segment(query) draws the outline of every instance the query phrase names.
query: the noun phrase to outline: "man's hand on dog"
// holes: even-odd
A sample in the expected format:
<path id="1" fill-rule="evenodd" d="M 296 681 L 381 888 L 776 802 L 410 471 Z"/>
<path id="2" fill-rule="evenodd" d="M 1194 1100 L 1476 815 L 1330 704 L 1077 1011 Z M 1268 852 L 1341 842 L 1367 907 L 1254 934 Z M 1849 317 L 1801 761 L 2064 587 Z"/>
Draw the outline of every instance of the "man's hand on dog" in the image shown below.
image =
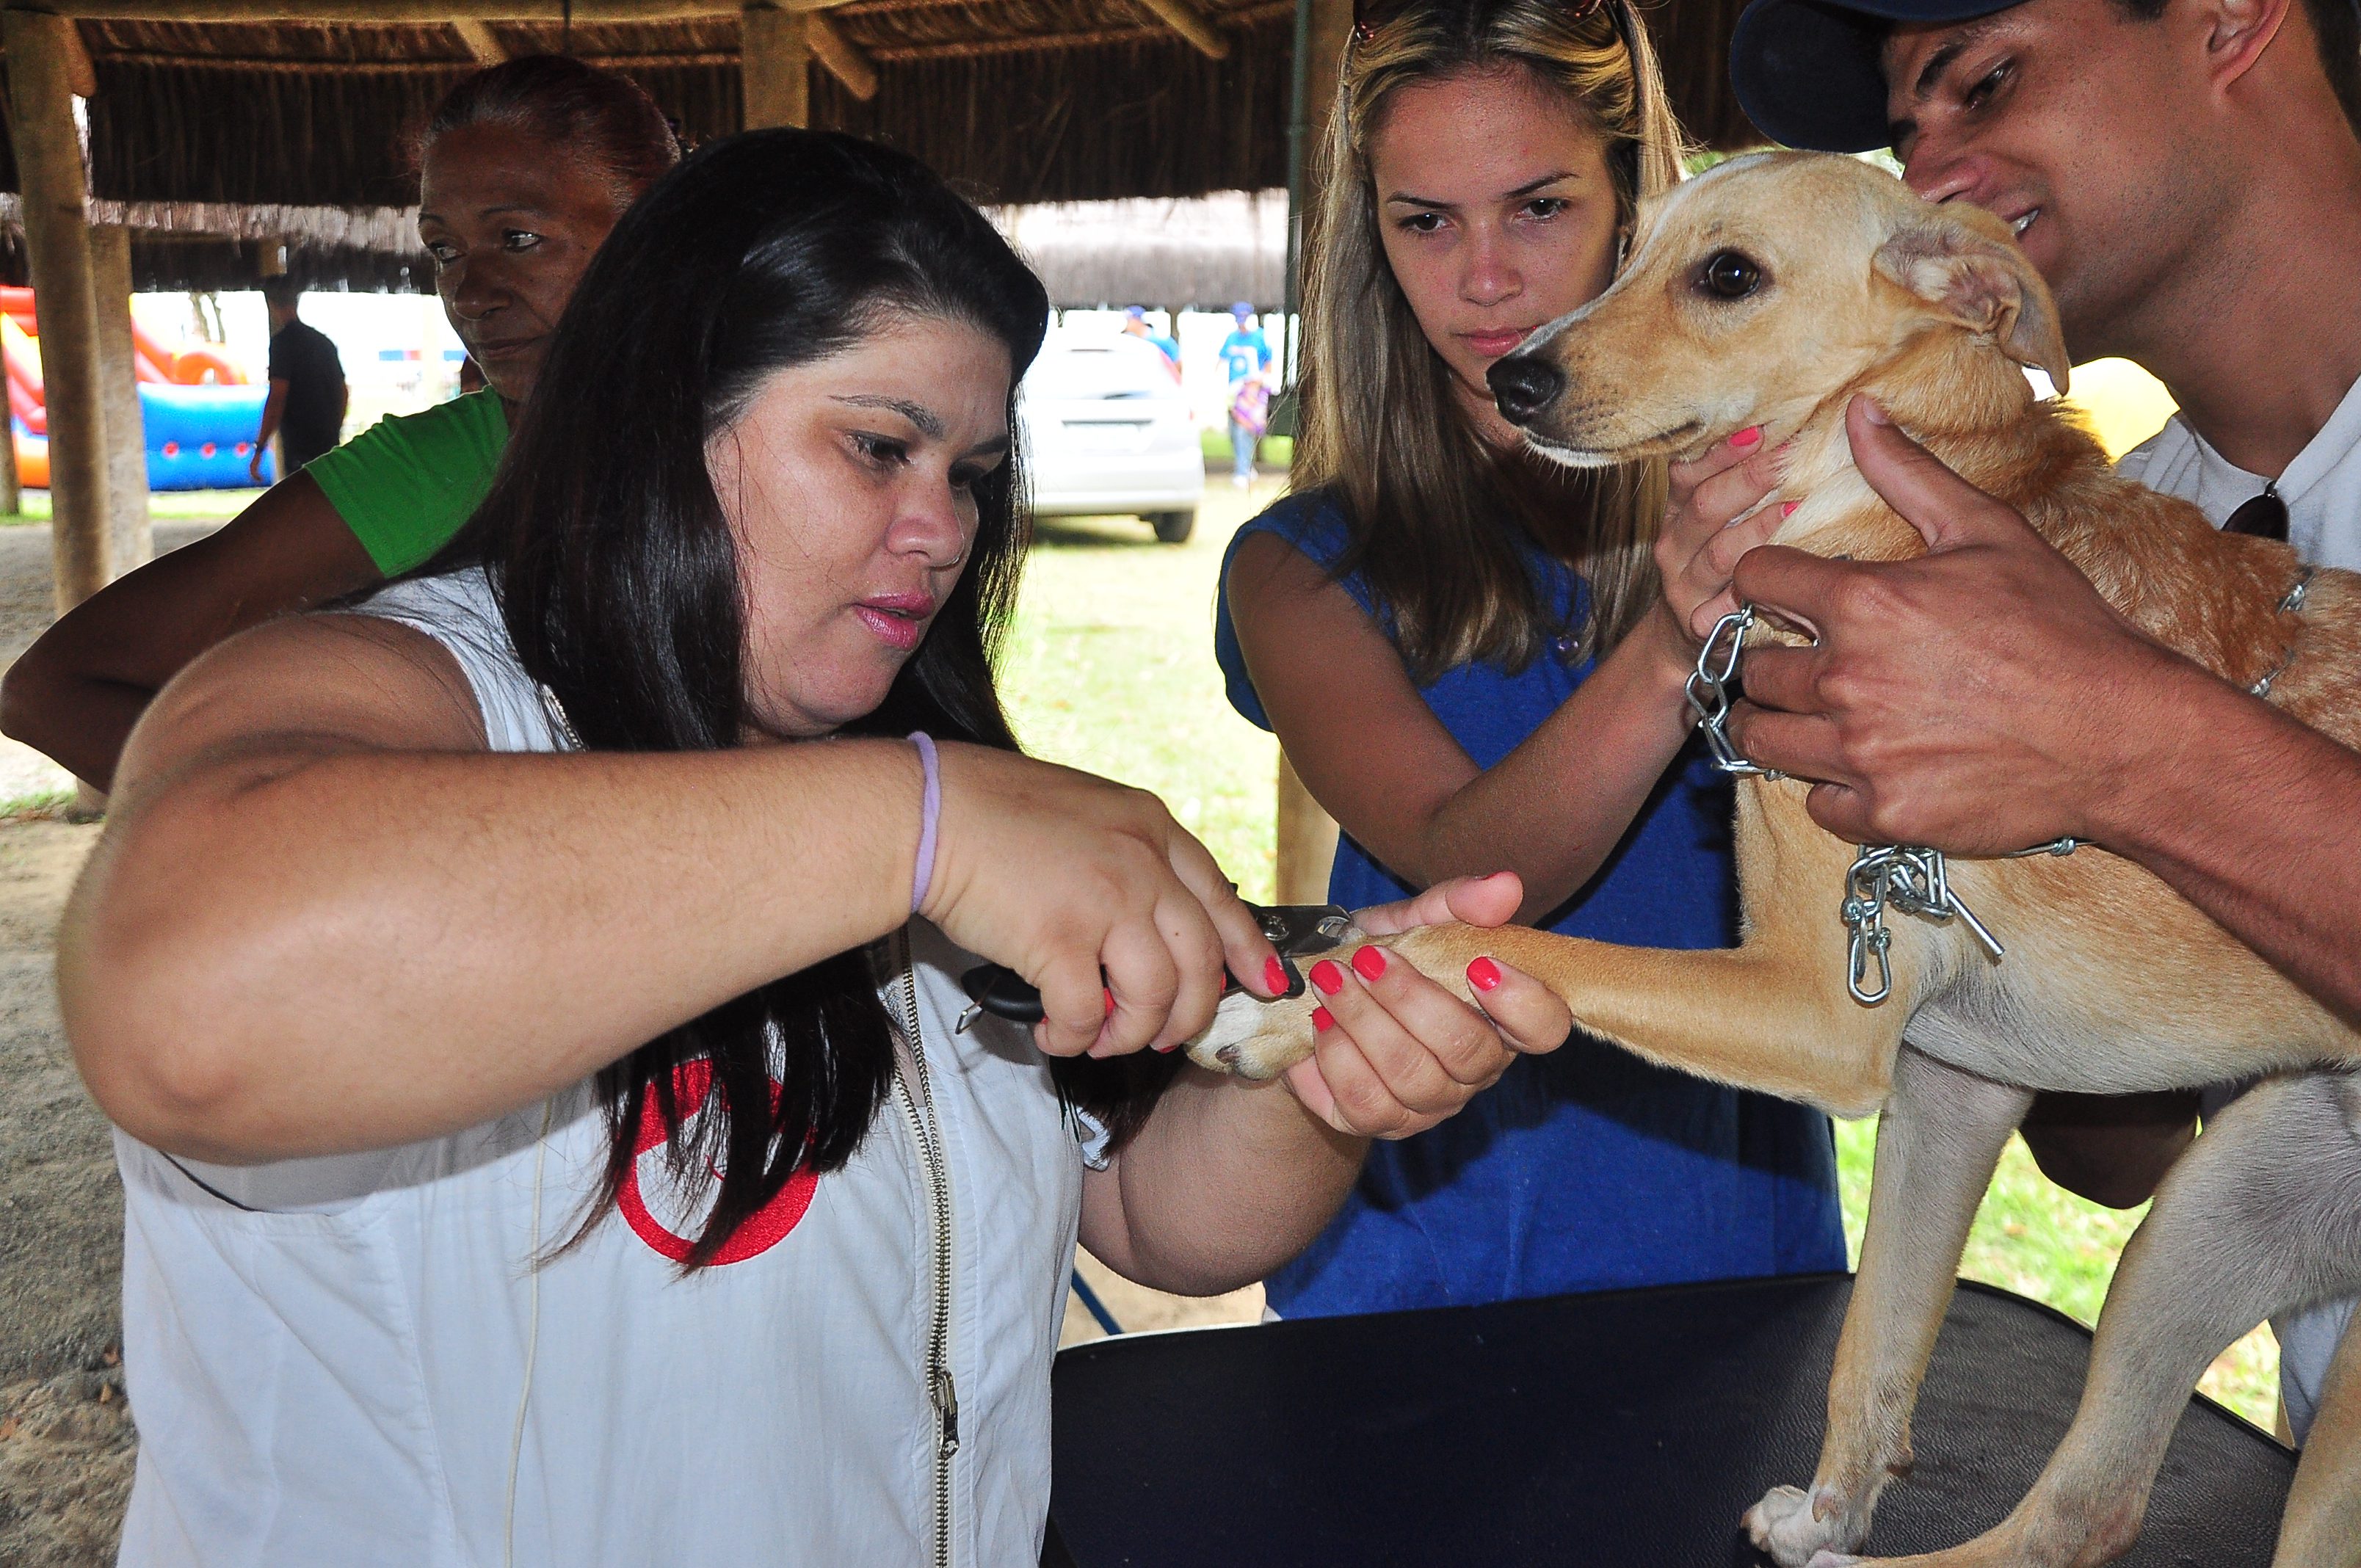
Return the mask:
<path id="1" fill-rule="evenodd" d="M 1538 981 L 1506 965 L 1493 964 L 1494 983 L 1479 991 L 1480 1013 L 1401 961 L 1387 963 L 1373 976 L 1357 965 L 1331 962 L 1312 978 L 1334 1026 L 1319 1030 L 1314 1056 L 1288 1069 L 1284 1080 L 1310 1112 L 1339 1131 L 1361 1136 L 1400 1138 L 1434 1126 L 1497 1080 L 1518 1055 L 1554 1051 L 1572 1031 L 1572 1016 L 1563 1002 Z M 1367 935 L 1383 936 L 1455 919 L 1477 927 L 1498 927 L 1512 919 L 1524 896 L 1519 878 L 1507 872 L 1441 883 L 1417 898 L 1359 911 L 1355 920 Z M 1362 949 L 1382 961 L 1381 948 Z"/>
<path id="2" fill-rule="evenodd" d="M 2066 835 L 2098 837 L 2105 798 L 2144 767 L 2141 694 L 2169 687 L 2158 677 L 2185 664 L 2118 616 L 2075 567 L 2006 506 L 1969 485 L 1909 439 L 1864 398 L 1848 409 L 1848 432 L 1857 466 L 1872 488 L 1927 539 L 1927 556 L 1889 564 L 1836 561 L 1774 545 L 1752 551 L 1735 568 L 1735 594 L 1817 634 L 1815 647 L 1751 647 L 1742 671 L 1747 699 L 1733 711 L 1732 738 L 1751 761 L 1816 783 L 1808 808 L 1818 824 L 1850 841 L 1921 843 L 1966 854 L 2005 852 Z"/>

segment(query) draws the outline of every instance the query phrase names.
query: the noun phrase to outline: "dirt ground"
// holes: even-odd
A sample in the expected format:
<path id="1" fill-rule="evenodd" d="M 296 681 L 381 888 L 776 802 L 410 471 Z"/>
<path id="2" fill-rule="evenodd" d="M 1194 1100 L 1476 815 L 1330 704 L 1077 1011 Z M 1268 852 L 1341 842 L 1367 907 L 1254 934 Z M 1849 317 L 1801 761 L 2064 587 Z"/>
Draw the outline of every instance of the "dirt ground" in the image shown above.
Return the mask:
<path id="1" fill-rule="evenodd" d="M 51 969 L 57 923 L 73 880 L 99 831 L 95 825 L 41 819 L 0 821 L 0 1563 L 11 1568 L 94 1568 L 112 1563 L 137 1447 L 119 1360 L 121 1202 L 106 1124 L 84 1094 L 61 1038 Z M 13 661 L 49 621 L 49 535 L 46 527 L 0 528 L 0 667 Z M 1261 1309 L 1259 1287 L 1203 1302 L 1168 1297 L 1130 1285 L 1085 1256 L 1082 1272 L 1126 1332 L 1255 1320 Z M 64 779 L 36 754 L 0 740 L 0 802 L 37 794 Z M 1097 1338 L 1102 1331 L 1071 1294 L 1062 1343 Z M 202 534 L 204 524 L 159 524 L 159 547 L 176 546 Z"/>

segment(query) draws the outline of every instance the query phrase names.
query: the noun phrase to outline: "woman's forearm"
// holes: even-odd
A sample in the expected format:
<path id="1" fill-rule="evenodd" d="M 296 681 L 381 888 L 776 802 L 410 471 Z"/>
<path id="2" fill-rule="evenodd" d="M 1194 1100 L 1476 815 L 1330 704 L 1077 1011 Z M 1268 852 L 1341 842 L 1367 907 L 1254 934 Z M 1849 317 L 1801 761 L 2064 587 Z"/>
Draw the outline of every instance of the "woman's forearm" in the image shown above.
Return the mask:
<path id="1" fill-rule="evenodd" d="M 1216 1295 L 1263 1277 L 1311 1244 L 1340 1207 L 1362 1165 L 1368 1140 L 1339 1133 L 1314 1118 L 1280 1081 L 1251 1084 L 1188 1067 L 1168 1090 L 1149 1120 L 1104 1172 L 1094 1173 L 1084 1182 L 1082 1244 L 1119 1273 L 1152 1288 L 1185 1295 Z"/>
<path id="2" fill-rule="evenodd" d="M 921 782 L 912 750 L 895 741 L 844 741 L 713 753 L 563 756 L 272 750 L 192 765 L 160 791 L 134 788 L 77 890 L 60 940 L 60 1001 L 80 1062 L 100 1102 L 135 1135 L 200 1157 L 236 1162 L 389 1146 L 464 1128 L 569 1084 L 663 1032 L 750 988 L 884 934 L 906 917 Z"/>
<path id="3" fill-rule="evenodd" d="M 1422 886 L 1455 876 L 1514 870 L 1523 881 L 1528 894 L 1518 917 L 1529 922 L 1561 905 L 1594 876 L 1623 837 L 1688 735 L 1689 717 L 1682 697 L 1686 652 L 1659 611 L 1647 617 L 1537 730 L 1496 766 L 1466 780 L 1425 817 L 1406 871 Z"/>

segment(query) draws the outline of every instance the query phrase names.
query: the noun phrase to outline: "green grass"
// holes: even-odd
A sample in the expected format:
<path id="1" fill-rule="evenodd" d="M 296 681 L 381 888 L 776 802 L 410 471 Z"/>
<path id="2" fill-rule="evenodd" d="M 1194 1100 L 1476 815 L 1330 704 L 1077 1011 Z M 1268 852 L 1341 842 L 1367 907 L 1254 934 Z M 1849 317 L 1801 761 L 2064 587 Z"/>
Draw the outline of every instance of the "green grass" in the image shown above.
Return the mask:
<path id="1" fill-rule="evenodd" d="M 243 489 L 150 492 L 149 511 L 151 521 L 225 521 L 240 512 L 262 493 L 259 488 Z M 0 513 L 0 527 L 49 522 L 51 518 L 50 494 L 46 488 L 23 490 L 21 510 Z"/>
<path id="2" fill-rule="evenodd" d="M 1249 899 L 1269 899 L 1274 883 L 1272 839 L 1277 748 L 1270 737 L 1236 716 L 1226 702 L 1210 649 L 1213 603 L 1221 551 L 1246 511 L 1245 499 L 1219 475 L 1210 482 L 1196 536 L 1184 546 L 1161 545 L 1137 519 L 1043 519 L 1004 666 L 1003 689 L 1021 741 L 1033 753 L 1152 790 L 1205 842 Z M 1257 493 L 1265 502 L 1276 492 L 1267 479 Z"/>
<path id="3" fill-rule="evenodd" d="M 1195 538 L 1185 546 L 1159 546 L 1137 519 L 1045 520 L 1030 566 L 1002 682 L 1020 739 L 1034 753 L 1156 791 L 1208 845 L 1249 898 L 1270 896 L 1276 745 L 1229 708 L 1211 653 L 1212 609 L 1221 552 L 1248 506 L 1219 473 L 1212 477 Z M 2146 1211 L 2113 1212 L 2073 1197 L 2042 1178 L 2020 1140 L 2012 1139 L 1971 1233 L 1961 1273 L 2030 1296 L 2088 1323 L 2095 1320 L 2121 1248 Z M 2267 1328 L 2246 1337 L 2208 1372 L 2204 1390 L 2260 1426 L 2271 1426 L 2277 1391 L 2277 1352 Z M 1875 1121 L 1838 1124 L 1839 1169 L 1849 1242 L 1856 1256 L 1867 1203 Z M 1264 504 L 1276 493 L 1266 479 L 1254 498 Z"/>

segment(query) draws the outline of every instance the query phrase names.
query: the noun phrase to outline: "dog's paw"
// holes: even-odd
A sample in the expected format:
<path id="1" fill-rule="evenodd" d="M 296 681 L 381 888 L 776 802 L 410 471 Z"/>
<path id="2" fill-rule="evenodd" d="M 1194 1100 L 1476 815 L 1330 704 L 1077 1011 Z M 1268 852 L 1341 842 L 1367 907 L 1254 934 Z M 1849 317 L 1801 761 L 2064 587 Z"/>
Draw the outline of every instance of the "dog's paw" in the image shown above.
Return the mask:
<path id="1" fill-rule="evenodd" d="M 1832 1488 L 1816 1487 L 1811 1493 L 1794 1486 L 1774 1486 L 1745 1514 L 1742 1524 L 1753 1544 L 1784 1568 L 1828 1568 L 1855 1561 L 1842 1554 L 1857 1545 L 1863 1532 Z"/>
<path id="2" fill-rule="evenodd" d="M 1265 1003 L 1242 991 L 1224 998 L 1209 1028 L 1187 1046 L 1189 1059 L 1208 1069 L 1257 1080 L 1275 1078 L 1312 1054 L 1314 1031 L 1311 1016 L 1314 999 L 1304 997 Z"/>

